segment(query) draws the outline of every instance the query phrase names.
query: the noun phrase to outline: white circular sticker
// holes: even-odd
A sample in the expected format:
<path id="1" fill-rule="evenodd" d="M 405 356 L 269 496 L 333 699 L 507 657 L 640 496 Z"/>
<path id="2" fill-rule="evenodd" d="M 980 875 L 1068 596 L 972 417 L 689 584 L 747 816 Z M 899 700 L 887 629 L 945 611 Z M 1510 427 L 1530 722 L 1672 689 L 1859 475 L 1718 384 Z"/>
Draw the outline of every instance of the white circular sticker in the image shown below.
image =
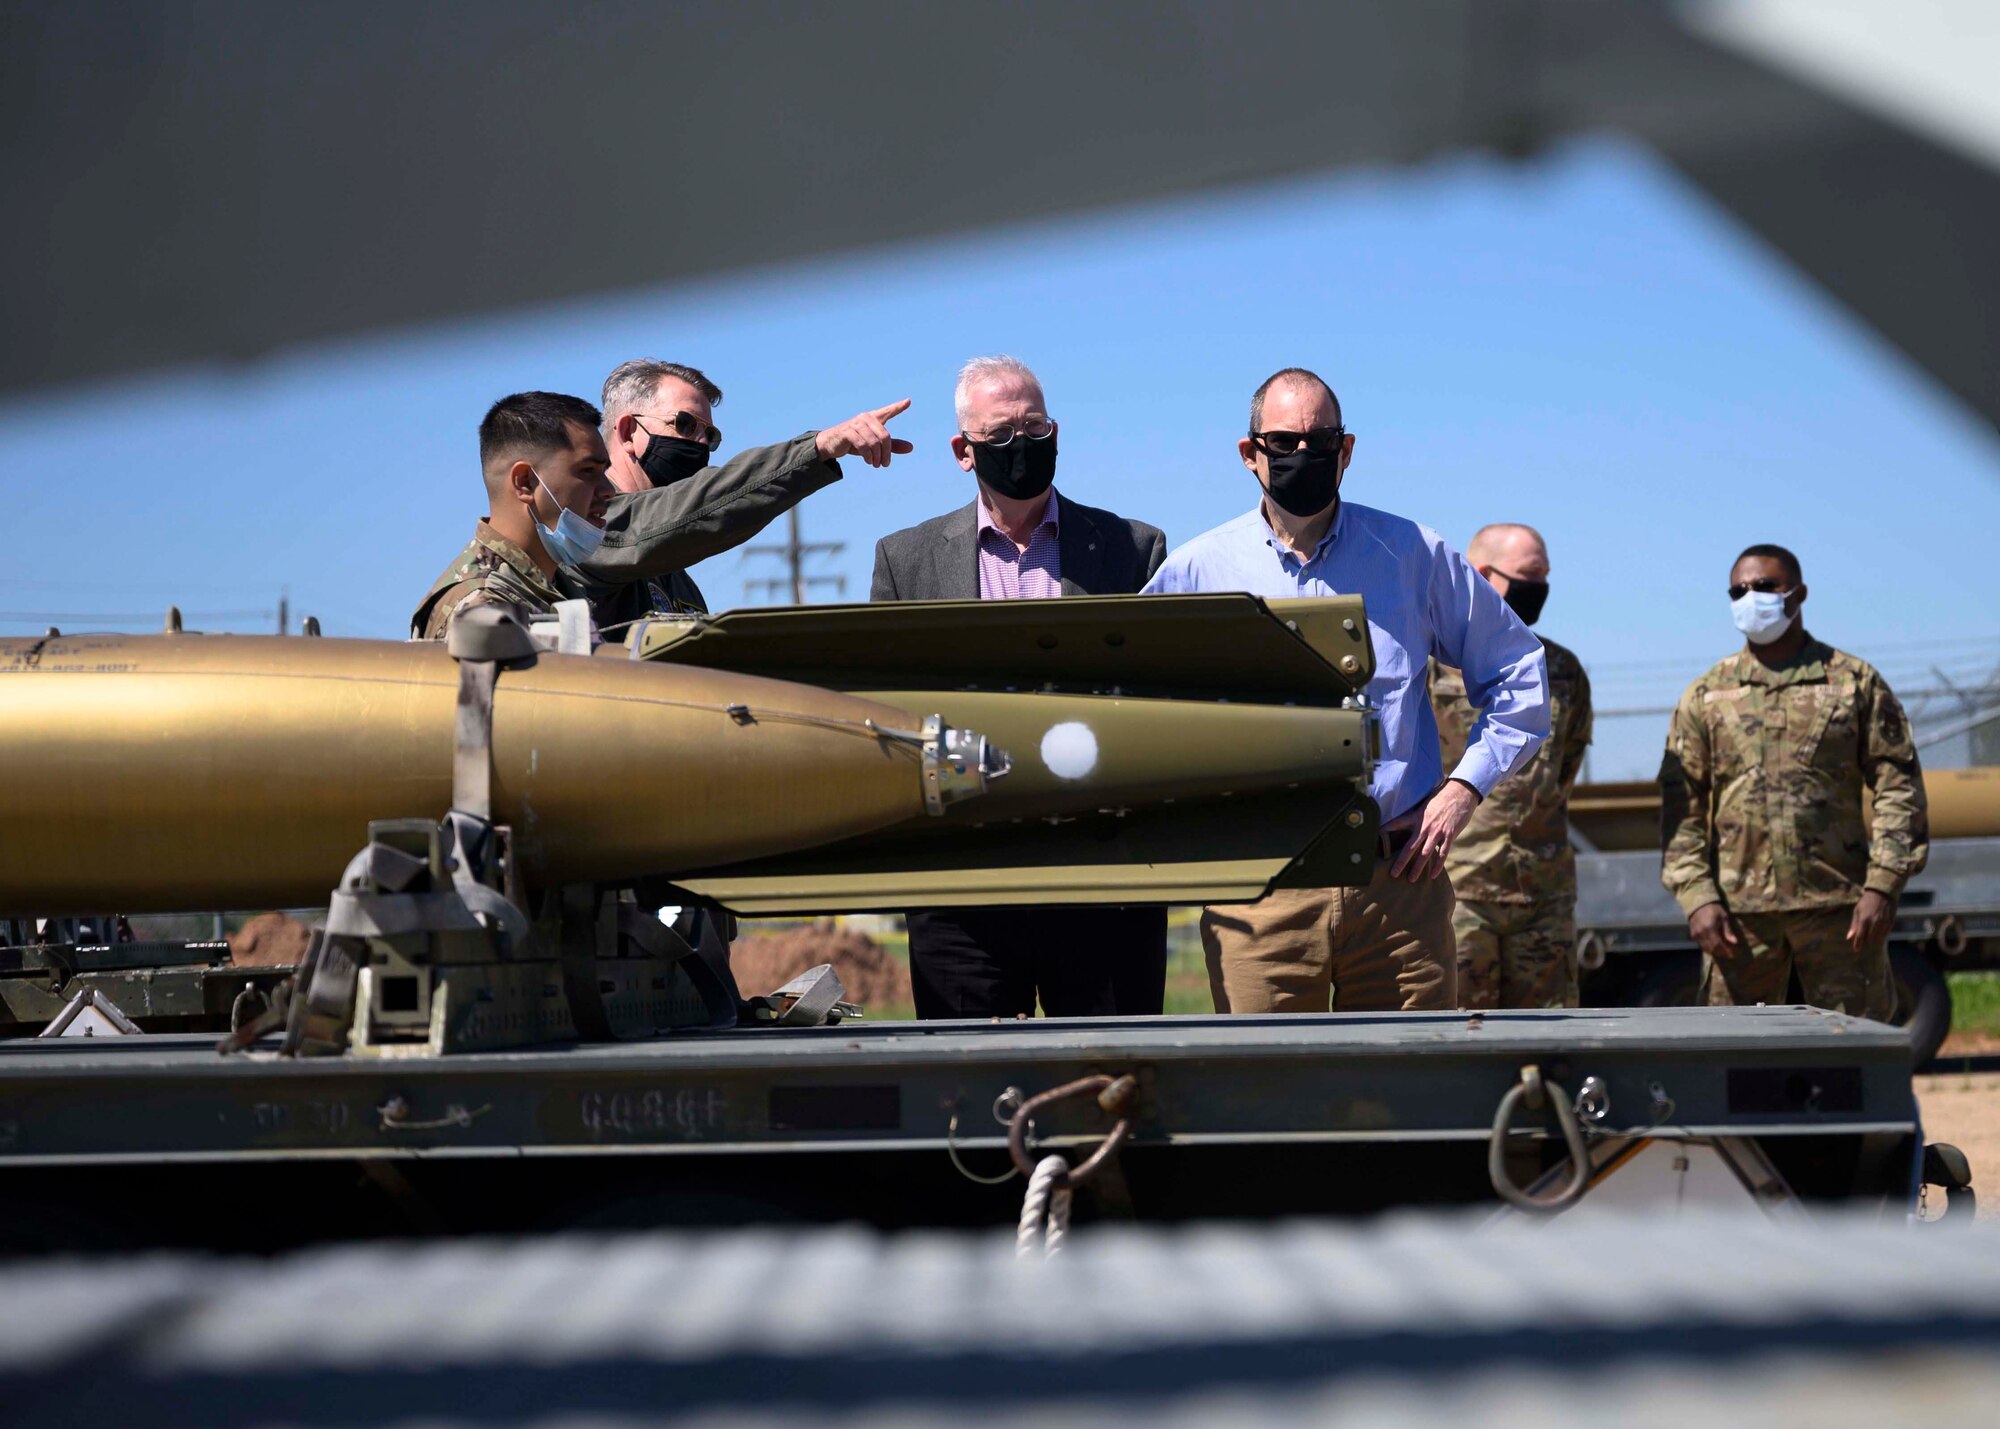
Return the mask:
<path id="1" fill-rule="evenodd" d="M 1073 780 L 1082 778 L 1091 773 L 1097 763 L 1098 751 L 1096 736 L 1088 726 L 1080 722 L 1071 721 L 1058 724 L 1050 728 L 1043 737 L 1040 748 L 1041 758 L 1046 767 L 1059 778 Z"/>

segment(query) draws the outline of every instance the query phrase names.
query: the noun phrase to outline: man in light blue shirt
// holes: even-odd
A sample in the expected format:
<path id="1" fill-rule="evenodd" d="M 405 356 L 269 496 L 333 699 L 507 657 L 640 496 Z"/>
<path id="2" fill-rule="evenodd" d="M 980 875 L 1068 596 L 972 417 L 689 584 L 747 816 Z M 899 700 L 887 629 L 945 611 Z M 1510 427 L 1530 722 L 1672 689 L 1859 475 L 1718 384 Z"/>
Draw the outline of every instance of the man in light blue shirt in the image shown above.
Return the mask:
<path id="1" fill-rule="evenodd" d="M 1445 855 L 1489 789 L 1530 757 L 1550 730 L 1545 661 L 1540 644 L 1491 586 L 1434 532 L 1410 520 L 1340 500 L 1339 486 L 1355 447 L 1330 386 L 1310 371 L 1290 367 L 1268 378 L 1252 398 L 1249 436 L 1239 442 L 1239 457 L 1263 490 L 1257 508 L 1171 552 L 1144 592 L 1246 591 L 1263 597 L 1363 596 L 1377 665 L 1366 695 L 1381 718 L 1381 754 L 1369 791 L 1382 812 L 1384 856 L 1366 888 L 1277 891 L 1253 904 L 1217 905 L 1203 911 L 1202 932 L 1217 1011 L 1263 1012 L 1437 1008 L 1456 1006 L 1453 894 L 1442 874 Z M 1482 711 L 1462 760 L 1445 772 L 1426 679 L 1431 656 L 1464 672 L 1468 698 Z"/>

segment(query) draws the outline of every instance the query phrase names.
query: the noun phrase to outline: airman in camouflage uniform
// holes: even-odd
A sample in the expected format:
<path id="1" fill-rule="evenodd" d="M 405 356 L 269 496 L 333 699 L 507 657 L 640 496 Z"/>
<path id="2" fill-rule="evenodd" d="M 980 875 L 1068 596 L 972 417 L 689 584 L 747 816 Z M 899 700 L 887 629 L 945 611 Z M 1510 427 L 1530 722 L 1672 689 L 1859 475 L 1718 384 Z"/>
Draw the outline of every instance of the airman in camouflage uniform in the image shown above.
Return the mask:
<path id="1" fill-rule="evenodd" d="M 1717 1006 L 1784 1002 L 1795 970 L 1807 1003 L 1884 1020 L 1896 1010 L 1885 944 L 1900 891 L 1928 858 L 1928 825 L 1919 763 L 1903 708 L 1870 665 L 1808 636 L 1797 616 L 1806 592 L 1795 557 L 1777 546 L 1747 550 L 1732 572 L 1731 602 L 1750 643 L 1690 685 L 1674 713 L 1662 767 L 1663 883 L 1676 896 L 1704 953 L 1704 999 Z M 1864 789 L 1873 794 L 1872 829 L 1864 814 Z"/>
<path id="2" fill-rule="evenodd" d="M 1593 732 L 1589 679 L 1574 652 L 1544 637 L 1551 713 L 1551 736 L 1523 767 L 1495 785 L 1447 856 L 1446 867 L 1457 901 L 1453 917 L 1458 953 L 1459 1000 L 1466 1008 L 1548 1008 L 1578 1006 L 1575 910 L 1577 893 L 1575 859 L 1568 838 L 1568 799 Z M 1446 768 L 1461 755 L 1477 715 L 1457 671 L 1434 666 L 1432 692 Z"/>
<path id="3" fill-rule="evenodd" d="M 411 617 L 411 638 L 443 639 L 457 610 L 500 601 L 513 606 L 525 624 L 535 615 L 551 613 L 564 594 L 559 584 L 566 562 L 573 565 L 600 545 L 613 489 L 606 475 L 609 459 L 598 429 L 599 413 L 590 403 L 565 394 L 525 391 L 495 401 L 480 425 L 480 453 L 489 514 L 478 522 L 472 540 L 432 586 Z"/>
<path id="4" fill-rule="evenodd" d="M 1492 788 L 1448 854 L 1445 867 L 1454 889 L 1459 1002 L 1467 1008 L 1540 1008 L 1577 1006 L 1579 998 L 1575 946 L 1576 869 L 1568 834 L 1568 799 L 1593 732 L 1589 679 L 1574 652 L 1544 637 L 1551 722 L 1549 738 L 1525 764 Z M 1547 587 L 1548 559 L 1541 537 L 1531 528 L 1512 524 L 1484 527 L 1467 547 L 1466 557 L 1529 625 L 1538 618 Z M 1431 692 L 1446 769 L 1461 757 L 1478 715 L 1459 672 L 1432 662 Z"/>
<path id="5" fill-rule="evenodd" d="M 435 582 L 412 616 L 411 639 L 444 640 L 452 617 L 458 609 L 501 600 L 514 606 L 525 621 L 533 615 L 553 613 L 555 603 L 564 598 L 549 577 L 545 576 L 525 550 L 493 529 L 484 517 L 478 523 L 472 539 Z"/>

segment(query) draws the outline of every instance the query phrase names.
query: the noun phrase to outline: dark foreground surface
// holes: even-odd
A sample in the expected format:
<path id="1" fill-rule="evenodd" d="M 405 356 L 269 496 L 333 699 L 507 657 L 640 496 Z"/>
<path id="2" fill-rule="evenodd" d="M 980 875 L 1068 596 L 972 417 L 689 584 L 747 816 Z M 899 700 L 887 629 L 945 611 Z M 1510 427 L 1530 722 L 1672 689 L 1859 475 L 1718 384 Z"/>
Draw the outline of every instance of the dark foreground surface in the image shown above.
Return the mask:
<path id="1" fill-rule="evenodd" d="M 0 1271 L 0 1387 L 11 1424 L 193 1425 L 770 1423 L 1205 1424 L 1220 1422 L 1450 1425 L 1747 1423 L 1989 1425 L 2000 1394 L 2000 1234 L 1837 1215 L 1786 1226 L 1748 1217 L 1578 1214 L 1548 1224 L 1483 1228 L 1479 1216 L 1398 1216 L 1374 1222 L 1082 1229 L 1052 1262 L 1015 1262 L 1009 1234 L 733 1231 L 335 1248 L 264 1261 L 174 1257 L 38 1263 Z"/>

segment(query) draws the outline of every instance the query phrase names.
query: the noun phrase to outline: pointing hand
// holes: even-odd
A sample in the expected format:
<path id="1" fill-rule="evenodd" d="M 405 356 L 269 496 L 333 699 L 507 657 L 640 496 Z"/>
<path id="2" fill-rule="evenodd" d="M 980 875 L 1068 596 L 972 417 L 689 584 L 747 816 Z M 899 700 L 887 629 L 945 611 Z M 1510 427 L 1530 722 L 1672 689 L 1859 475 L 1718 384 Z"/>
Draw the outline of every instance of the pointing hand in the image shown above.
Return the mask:
<path id="1" fill-rule="evenodd" d="M 861 413 L 834 427 L 818 432 L 815 445 L 822 460 L 833 461 L 847 455 L 858 455 L 870 466 L 887 467 L 893 454 L 906 454 L 914 450 L 909 441 L 891 438 L 886 423 L 910 407 L 910 399 L 906 398 L 875 410 Z"/>

